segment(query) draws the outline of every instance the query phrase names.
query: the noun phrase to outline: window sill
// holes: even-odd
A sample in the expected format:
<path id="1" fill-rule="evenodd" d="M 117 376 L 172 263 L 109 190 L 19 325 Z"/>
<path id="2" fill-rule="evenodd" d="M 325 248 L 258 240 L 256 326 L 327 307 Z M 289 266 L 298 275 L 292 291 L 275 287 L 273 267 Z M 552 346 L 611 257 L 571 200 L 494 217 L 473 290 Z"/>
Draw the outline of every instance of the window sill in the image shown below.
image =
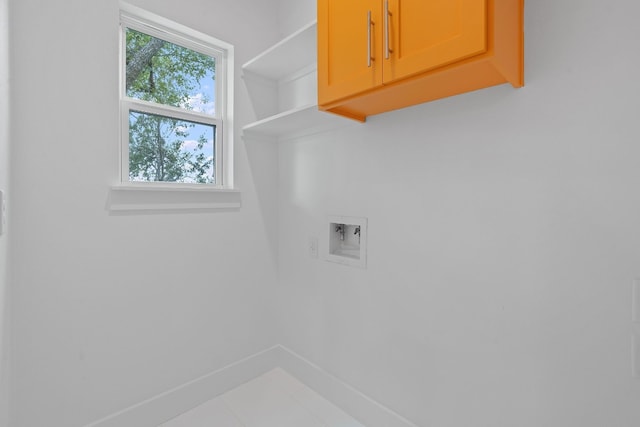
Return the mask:
<path id="1" fill-rule="evenodd" d="M 241 206 L 241 195 L 240 190 L 199 185 L 195 184 L 168 184 L 146 183 L 140 184 L 130 183 L 111 186 L 106 209 L 113 213 L 125 213 L 144 212 L 148 213 L 177 212 L 186 212 L 190 211 L 197 212 L 223 210 L 238 210 Z"/>

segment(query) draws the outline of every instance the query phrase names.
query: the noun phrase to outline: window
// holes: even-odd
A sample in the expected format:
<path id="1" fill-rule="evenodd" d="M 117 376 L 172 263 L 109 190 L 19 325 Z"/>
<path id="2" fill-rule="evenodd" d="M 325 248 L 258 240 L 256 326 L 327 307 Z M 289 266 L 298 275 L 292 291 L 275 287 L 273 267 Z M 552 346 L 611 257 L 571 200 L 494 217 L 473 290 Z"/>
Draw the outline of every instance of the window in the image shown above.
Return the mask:
<path id="1" fill-rule="evenodd" d="M 174 185 L 228 188 L 232 186 L 231 165 L 231 138 L 232 84 L 231 80 L 233 47 L 214 38 L 130 6 L 124 5 L 121 14 L 121 148 L 120 173 L 122 183 L 130 185 Z"/>

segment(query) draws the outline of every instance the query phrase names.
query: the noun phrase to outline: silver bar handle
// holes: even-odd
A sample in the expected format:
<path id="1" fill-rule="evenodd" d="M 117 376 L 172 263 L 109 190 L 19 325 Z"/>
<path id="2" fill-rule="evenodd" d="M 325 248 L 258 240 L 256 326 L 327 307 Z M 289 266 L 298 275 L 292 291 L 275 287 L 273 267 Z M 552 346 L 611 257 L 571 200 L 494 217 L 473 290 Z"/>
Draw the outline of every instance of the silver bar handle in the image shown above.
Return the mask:
<path id="1" fill-rule="evenodd" d="M 372 57 L 372 48 L 371 43 L 372 39 L 371 34 L 371 28 L 374 24 L 371 19 L 371 11 L 368 11 L 367 16 L 367 67 L 371 67 L 373 58 Z"/>
<path id="2" fill-rule="evenodd" d="M 385 0 L 384 7 L 384 14 L 385 16 L 384 21 L 385 43 L 385 59 L 389 59 L 391 51 L 390 47 L 389 26 L 390 28 L 389 18 L 392 14 L 389 10 L 389 0 Z"/>

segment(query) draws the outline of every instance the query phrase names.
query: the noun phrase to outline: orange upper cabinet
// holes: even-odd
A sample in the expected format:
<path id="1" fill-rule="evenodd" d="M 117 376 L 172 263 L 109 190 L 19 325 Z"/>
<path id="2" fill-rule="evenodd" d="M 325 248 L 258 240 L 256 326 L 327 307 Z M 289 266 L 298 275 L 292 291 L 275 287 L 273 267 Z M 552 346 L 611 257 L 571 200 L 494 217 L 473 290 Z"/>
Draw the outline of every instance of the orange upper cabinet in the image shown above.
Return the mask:
<path id="1" fill-rule="evenodd" d="M 318 0 L 318 103 L 321 109 L 364 121 L 366 116 L 507 82 L 516 87 L 523 86 L 523 0 Z"/>
<path id="2" fill-rule="evenodd" d="M 384 81 L 389 82 L 485 52 L 487 47 L 486 34 L 486 0 L 383 0 L 384 7 L 383 38 L 383 48 L 384 58 L 383 65 Z"/>
<path id="3" fill-rule="evenodd" d="M 377 24 L 381 20 L 382 10 L 380 0 L 325 0 L 319 2 L 318 19 L 324 23 L 318 26 L 318 40 L 322 40 L 324 48 L 319 51 L 319 62 L 324 65 L 318 69 L 319 77 L 324 83 L 319 88 L 321 98 L 328 101 L 338 99 L 348 95 L 359 93 L 382 84 L 383 67 L 373 65 L 377 61 L 381 61 L 380 55 L 375 52 L 375 48 L 380 51 L 379 41 L 382 36 L 382 26 Z"/>

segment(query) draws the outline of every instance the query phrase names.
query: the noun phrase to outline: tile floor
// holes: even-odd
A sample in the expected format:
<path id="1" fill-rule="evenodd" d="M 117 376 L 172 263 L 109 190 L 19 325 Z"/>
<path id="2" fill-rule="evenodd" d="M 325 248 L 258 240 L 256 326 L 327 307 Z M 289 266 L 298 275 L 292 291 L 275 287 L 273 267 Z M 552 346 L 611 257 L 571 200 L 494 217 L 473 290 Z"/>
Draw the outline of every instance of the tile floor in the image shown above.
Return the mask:
<path id="1" fill-rule="evenodd" d="M 158 427 L 364 427 L 363 425 L 284 371 L 278 368 L 203 404 L 163 424 Z"/>

